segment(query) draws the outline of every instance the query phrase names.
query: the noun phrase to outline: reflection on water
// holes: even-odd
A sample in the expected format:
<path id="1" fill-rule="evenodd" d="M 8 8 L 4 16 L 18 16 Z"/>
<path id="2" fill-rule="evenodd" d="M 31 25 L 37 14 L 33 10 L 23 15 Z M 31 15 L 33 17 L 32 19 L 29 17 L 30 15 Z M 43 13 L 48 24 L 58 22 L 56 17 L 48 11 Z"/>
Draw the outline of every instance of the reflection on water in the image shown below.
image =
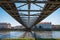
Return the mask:
<path id="1" fill-rule="evenodd" d="M 41 32 L 37 31 L 35 32 L 38 39 L 39 38 L 52 38 L 52 31 L 39 31 Z"/>
<path id="2" fill-rule="evenodd" d="M 0 38 L 18 38 L 22 36 L 24 32 L 20 31 L 0 31 Z"/>
<path id="3" fill-rule="evenodd" d="M 60 31 L 54 31 L 52 32 L 53 38 L 60 38 Z"/>
<path id="4" fill-rule="evenodd" d="M 25 33 L 23 31 L 0 31 L 0 38 L 19 38 Z M 51 38 L 60 38 L 60 31 L 43 31 L 45 32 L 41 31 L 40 32 L 36 32 L 37 37 L 41 38 L 39 37 L 43 38 L 45 38 L 50 37 L 47 35 L 50 35 Z M 31 35 L 32 35 L 32 34 L 31 33 Z M 26 36 L 26 35 L 25 34 L 25 36 Z M 40 35 L 41 36 L 39 36 L 39 35 Z"/>

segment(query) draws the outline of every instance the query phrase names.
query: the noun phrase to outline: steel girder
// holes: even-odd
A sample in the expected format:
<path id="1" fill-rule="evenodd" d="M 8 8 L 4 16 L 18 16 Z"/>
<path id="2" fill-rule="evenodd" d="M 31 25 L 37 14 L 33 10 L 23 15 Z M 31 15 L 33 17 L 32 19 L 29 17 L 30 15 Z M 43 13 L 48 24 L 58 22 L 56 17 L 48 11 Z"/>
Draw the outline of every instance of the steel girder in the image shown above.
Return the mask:
<path id="1" fill-rule="evenodd" d="M 49 15 L 53 12 L 58 8 L 60 7 L 60 0 L 52 0 L 54 1 L 50 0 L 45 0 L 39 1 L 35 0 L 31 1 L 33 0 L 29 1 L 31 0 L 12 0 L 14 1 L 10 0 L 0 0 L 0 6 L 5 10 L 14 18 L 20 23 L 24 25 L 26 28 L 26 26 L 21 19 L 19 13 L 18 15 L 18 11 L 28 11 L 28 15 L 25 16 L 28 16 L 28 20 L 29 23 L 29 19 L 30 17 L 29 16 L 38 16 L 40 17 L 35 21 L 37 22 L 33 22 L 35 23 L 29 28 L 33 28 L 31 27 L 40 22 Z M 30 3 L 34 3 L 32 4 L 39 3 L 45 3 L 46 4 L 43 10 L 30 10 L 30 5 L 31 7 Z M 28 10 L 17 10 L 17 9 L 14 3 L 27 3 L 28 5 Z M 39 11 L 43 12 L 39 15 L 33 14 L 35 15 L 30 15 L 30 11 L 34 11 L 32 12 L 37 11 L 38 12 Z M 37 6 L 38 6 L 38 5 L 37 4 Z M 24 14 L 23 13 L 23 15 L 24 15 Z"/>

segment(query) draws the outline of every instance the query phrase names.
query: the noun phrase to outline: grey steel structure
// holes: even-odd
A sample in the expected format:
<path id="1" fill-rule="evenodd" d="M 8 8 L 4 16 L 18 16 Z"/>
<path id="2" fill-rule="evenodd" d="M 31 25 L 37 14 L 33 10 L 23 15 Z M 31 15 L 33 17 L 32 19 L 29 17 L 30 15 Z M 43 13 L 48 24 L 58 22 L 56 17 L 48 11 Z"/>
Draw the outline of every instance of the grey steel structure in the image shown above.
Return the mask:
<path id="1" fill-rule="evenodd" d="M 0 7 L 2 7 L 9 14 L 20 23 L 25 27 L 25 31 L 31 31 L 34 25 L 36 25 L 37 23 L 41 22 L 43 19 L 50 15 L 53 12 L 60 7 L 60 0 L 0 0 Z M 37 9 L 34 9 L 33 5 L 34 5 L 40 8 L 40 9 L 37 8 Z M 23 8 L 23 6 L 26 6 L 27 5 L 27 7 L 26 7 L 27 9 L 22 9 Z M 17 5 L 18 3 L 23 5 L 19 5 L 19 6 Z M 33 9 L 31 7 L 33 7 Z M 34 4 L 32 5 L 32 4 Z M 41 4 L 41 5 L 40 5 Z M 43 6 L 42 5 L 43 5 Z M 18 7 L 17 6 L 18 6 Z M 37 13 L 36 13 L 37 12 Z"/>

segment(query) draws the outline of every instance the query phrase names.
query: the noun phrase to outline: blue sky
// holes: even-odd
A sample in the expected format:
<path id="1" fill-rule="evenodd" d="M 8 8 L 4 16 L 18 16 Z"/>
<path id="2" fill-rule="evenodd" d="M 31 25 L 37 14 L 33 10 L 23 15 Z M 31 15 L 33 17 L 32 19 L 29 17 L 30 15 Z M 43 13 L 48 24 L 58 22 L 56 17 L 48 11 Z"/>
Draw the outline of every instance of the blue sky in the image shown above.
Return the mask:
<path id="1" fill-rule="evenodd" d="M 3 23 L 1 22 L 6 23 L 4 22 L 11 23 L 13 25 L 11 26 L 22 25 L 19 23 L 13 18 L 5 11 L 0 7 L 0 23 Z M 51 22 L 51 23 L 56 25 L 60 25 L 60 8 L 55 11 L 53 13 L 43 20 L 41 21 L 44 22 Z"/>
<path id="2" fill-rule="evenodd" d="M 44 22 L 50 22 L 55 25 L 60 25 L 60 8 L 59 8 L 50 15 L 43 20 L 41 21 Z"/>
<path id="3" fill-rule="evenodd" d="M 13 18 L 4 10 L 0 7 L 0 23 L 3 23 L 1 22 L 6 23 L 11 23 L 13 27 L 14 26 L 19 25 L 21 24 L 19 23 Z"/>

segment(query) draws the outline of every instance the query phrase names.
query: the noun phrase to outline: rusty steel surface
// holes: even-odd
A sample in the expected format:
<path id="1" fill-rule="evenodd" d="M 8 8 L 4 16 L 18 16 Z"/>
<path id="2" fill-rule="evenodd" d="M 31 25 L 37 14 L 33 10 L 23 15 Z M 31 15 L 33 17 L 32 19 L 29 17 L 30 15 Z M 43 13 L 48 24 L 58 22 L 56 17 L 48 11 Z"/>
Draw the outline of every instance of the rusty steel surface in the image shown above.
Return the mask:
<path id="1" fill-rule="evenodd" d="M 25 26 L 26 29 L 31 30 L 35 24 L 35 25 L 40 22 L 45 18 L 50 15 L 51 13 L 53 13 L 54 11 L 60 7 L 60 0 L 0 0 L 0 7 L 2 7 L 7 13 L 10 14 L 13 18 L 16 19 L 19 23 L 21 23 L 22 25 Z M 37 9 L 35 9 L 33 10 L 33 9 L 31 9 L 32 6 L 34 8 L 33 5 L 35 6 L 38 6 L 36 7 Z M 27 9 L 26 10 L 25 9 L 22 9 L 25 6 L 27 5 L 27 7 L 26 7 Z M 20 5 L 19 7 L 17 4 L 19 3 L 24 5 Z M 38 8 L 37 7 L 40 7 L 40 9 L 38 10 Z M 43 6 L 38 4 L 43 4 Z M 38 12 L 34 14 L 34 12 Z M 18 6 L 18 7 L 17 6 Z M 22 7 L 22 8 L 21 8 Z M 20 9 L 19 8 L 20 8 Z M 25 12 L 26 12 L 26 13 Z M 32 12 L 32 13 L 31 12 Z M 25 14 L 24 14 L 25 13 Z M 28 29 L 29 28 L 29 29 Z"/>

